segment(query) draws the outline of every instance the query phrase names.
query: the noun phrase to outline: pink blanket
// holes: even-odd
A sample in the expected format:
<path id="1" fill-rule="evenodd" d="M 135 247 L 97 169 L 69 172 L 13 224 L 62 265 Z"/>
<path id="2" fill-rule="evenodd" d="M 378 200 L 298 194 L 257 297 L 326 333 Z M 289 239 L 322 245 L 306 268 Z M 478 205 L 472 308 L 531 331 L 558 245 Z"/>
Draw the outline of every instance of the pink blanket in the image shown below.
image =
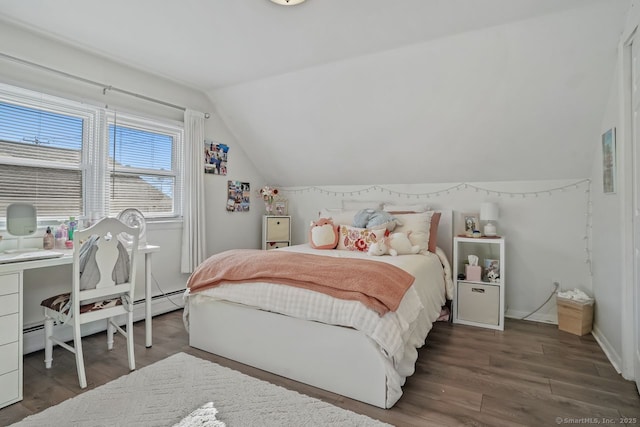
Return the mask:
<path id="1" fill-rule="evenodd" d="M 403 296 L 414 281 L 414 277 L 400 268 L 383 262 L 360 259 L 331 257 L 318 255 L 269 250 L 238 249 L 223 252 L 212 256 L 206 260 L 193 272 L 188 281 L 187 286 L 192 293 L 226 283 L 266 282 L 289 285 L 324 293 L 336 298 L 359 301 L 375 311 L 380 315 L 397 309 Z"/>

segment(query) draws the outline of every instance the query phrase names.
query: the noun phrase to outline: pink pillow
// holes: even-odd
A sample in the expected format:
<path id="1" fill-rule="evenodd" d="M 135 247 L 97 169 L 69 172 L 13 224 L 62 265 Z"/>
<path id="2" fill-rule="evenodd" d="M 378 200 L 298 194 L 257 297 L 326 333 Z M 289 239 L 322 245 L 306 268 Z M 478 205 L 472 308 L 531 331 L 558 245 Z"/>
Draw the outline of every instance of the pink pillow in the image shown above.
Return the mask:
<path id="1" fill-rule="evenodd" d="M 436 254 L 437 240 L 437 233 L 439 222 L 441 216 L 441 212 L 434 212 L 432 216 L 431 215 L 430 227 L 428 243 L 428 251 Z"/>
<path id="2" fill-rule="evenodd" d="M 338 226 L 334 224 L 331 218 L 320 218 L 317 222 L 311 222 L 309 233 L 309 240 L 310 246 L 316 249 L 333 249 L 337 246 L 339 238 L 339 231 Z"/>
<path id="3" fill-rule="evenodd" d="M 368 251 L 370 245 L 380 238 L 384 237 L 387 228 L 370 229 L 353 227 L 346 225 L 340 225 L 339 232 L 340 234 L 337 249 L 342 250 L 346 250 L 366 252 Z"/>

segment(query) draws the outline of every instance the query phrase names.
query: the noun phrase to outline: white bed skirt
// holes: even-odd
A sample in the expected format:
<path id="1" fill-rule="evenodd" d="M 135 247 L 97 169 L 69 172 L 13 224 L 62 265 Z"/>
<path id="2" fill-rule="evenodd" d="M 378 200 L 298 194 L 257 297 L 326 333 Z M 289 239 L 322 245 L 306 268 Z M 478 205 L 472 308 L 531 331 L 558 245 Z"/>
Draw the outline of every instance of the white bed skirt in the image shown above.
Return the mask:
<path id="1" fill-rule="evenodd" d="M 316 387 L 383 408 L 392 407 L 401 395 L 400 384 L 395 384 L 388 388 L 387 373 L 391 363 L 382 353 L 378 345 L 362 333 L 354 329 L 304 320 L 224 301 L 218 301 L 203 296 L 201 301 L 191 296 L 188 309 L 190 345 L 203 350 Z"/>

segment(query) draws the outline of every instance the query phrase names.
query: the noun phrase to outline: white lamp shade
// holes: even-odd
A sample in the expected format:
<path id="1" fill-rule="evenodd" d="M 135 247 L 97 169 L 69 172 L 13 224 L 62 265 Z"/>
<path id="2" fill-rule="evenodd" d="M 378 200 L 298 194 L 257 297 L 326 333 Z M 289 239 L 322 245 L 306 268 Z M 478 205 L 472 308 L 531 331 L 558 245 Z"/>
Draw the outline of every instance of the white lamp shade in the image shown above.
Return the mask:
<path id="1" fill-rule="evenodd" d="M 486 221 L 494 221 L 498 219 L 498 214 L 499 212 L 498 207 L 495 203 L 487 202 L 481 204 L 480 215 L 480 219 Z"/>

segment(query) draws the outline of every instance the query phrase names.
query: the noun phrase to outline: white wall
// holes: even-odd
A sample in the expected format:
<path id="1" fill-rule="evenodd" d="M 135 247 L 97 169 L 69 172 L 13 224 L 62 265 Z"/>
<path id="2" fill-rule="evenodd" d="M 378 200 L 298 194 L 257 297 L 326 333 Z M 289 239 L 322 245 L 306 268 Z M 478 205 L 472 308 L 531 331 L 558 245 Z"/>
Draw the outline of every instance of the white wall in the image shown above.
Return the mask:
<path id="1" fill-rule="evenodd" d="M 369 200 L 405 203 L 425 202 L 434 208 L 449 209 L 459 212 L 478 212 L 482 201 L 495 201 L 500 207 L 500 217 L 497 223 L 498 233 L 506 236 L 506 261 L 507 277 L 506 296 L 507 316 L 522 317 L 534 310 L 551 295 L 554 280 L 559 281 L 564 289 L 580 288 L 588 293 L 592 292 L 585 235 L 587 230 L 588 183 L 575 180 L 512 182 L 468 183 L 484 190 L 478 191 L 471 187 L 446 190 L 462 183 L 395 185 L 380 185 L 392 193 L 379 191 L 363 192 L 367 186 L 288 187 L 282 193 L 289 201 L 289 213 L 293 216 L 292 235 L 294 244 L 306 242 L 309 222 L 317 217 L 318 210 L 324 207 L 341 207 L 342 200 Z M 558 322 L 554 298 L 530 320 Z M 410 198 L 395 193 L 421 194 L 418 200 L 414 195 Z"/>
<path id="2" fill-rule="evenodd" d="M 259 247 L 262 204 L 257 197 L 252 212 L 230 214 L 225 211 L 227 179 L 250 181 L 254 188 L 259 188 L 263 183 L 252 164 L 216 114 L 215 108 L 204 94 L 190 88 L 61 44 L 3 23 L 0 27 L 0 52 L 79 76 L 181 106 L 210 113 L 212 117 L 205 122 L 205 138 L 230 145 L 228 176 L 205 176 L 208 254 L 234 247 Z M 101 88 L 82 83 L 0 58 L 0 82 L 101 106 L 107 104 L 110 108 L 182 121 L 184 112 L 109 91 L 104 96 Z M 149 222 L 147 226 L 147 241 L 161 246 L 161 251 L 152 255 L 153 295 L 184 289 L 188 275 L 180 274 L 180 246 L 183 223 L 179 220 L 155 223 Z M 68 290 L 70 266 L 28 271 L 24 277 L 24 323 L 26 327 L 39 324 L 43 318 L 39 302 L 46 297 Z M 168 308 L 183 304 L 180 297 L 172 297 L 173 303 L 164 302 Z M 137 299 L 143 297 L 143 281 L 140 275 Z M 40 237 L 35 243 L 41 243 Z"/>
<path id="3" fill-rule="evenodd" d="M 209 95 L 220 107 L 220 112 L 231 130 L 240 140 L 269 182 L 285 186 L 318 184 L 333 185 L 379 182 L 394 183 L 567 179 L 589 176 L 592 159 L 591 149 L 585 150 L 585 141 L 598 132 L 602 109 L 608 95 L 608 82 L 615 64 L 617 38 L 627 9 L 625 1 L 583 2 L 581 7 L 448 36 L 367 55 L 355 56 L 211 91 Z"/>
<path id="4" fill-rule="evenodd" d="M 632 151 L 631 147 L 630 120 L 624 116 L 629 113 L 624 106 L 628 101 L 624 83 L 629 77 L 626 72 L 624 45 L 640 23 L 640 1 L 632 0 L 624 29 L 621 35 L 615 71 L 613 75 L 608 101 L 605 107 L 601 124 L 601 133 L 611 128 L 616 128 L 617 189 L 615 194 L 604 194 L 602 188 L 602 149 L 600 136 L 593 136 L 592 143 L 594 154 L 592 177 L 594 187 L 593 198 L 593 291 L 596 299 L 594 325 L 594 335 L 616 368 L 626 379 L 632 379 L 639 374 L 633 372 L 633 330 L 640 330 L 640 324 L 632 325 L 633 315 L 631 284 L 633 280 L 632 269 L 633 250 L 629 236 L 631 232 L 633 191 L 631 161 Z"/>
<path id="5" fill-rule="evenodd" d="M 622 201 L 620 193 L 620 183 L 621 175 L 617 175 L 618 191 L 614 194 L 604 194 L 603 189 L 602 145 L 600 135 L 593 135 L 592 144 L 595 150 L 592 175 L 593 189 L 592 196 L 593 200 L 592 243 L 593 265 L 593 290 L 596 303 L 594 309 L 594 332 L 616 367 L 620 370 L 622 345 L 621 309 L 623 290 L 623 268 L 622 219 Z M 601 125 L 601 134 L 611 128 L 619 128 L 618 95 L 618 81 L 616 72 L 612 79 L 611 92 Z M 618 134 L 618 140 L 619 150 L 622 142 Z M 618 163 L 622 159 L 618 149 Z"/>
<path id="6" fill-rule="evenodd" d="M 205 174 L 205 182 L 207 250 L 208 256 L 227 249 L 240 248 L 261 248 L 261 220 L 264 209 L 262 199 L 257 196 L 257 190 L 264 185 L 262 177 L 257 173 L 253 164 L 247 157 L 244 151 L 238 143 L 230 144 L 228 156 L 228 171 L 226 176 Z M 252 198 L 249 212 L 226 212 L 227 190 L 227 180 L 248 182 L 251 184 Z M 217 115 L 210 118 L 207 124 L 207 138 L 224 143 L 235 140 Z"/>

